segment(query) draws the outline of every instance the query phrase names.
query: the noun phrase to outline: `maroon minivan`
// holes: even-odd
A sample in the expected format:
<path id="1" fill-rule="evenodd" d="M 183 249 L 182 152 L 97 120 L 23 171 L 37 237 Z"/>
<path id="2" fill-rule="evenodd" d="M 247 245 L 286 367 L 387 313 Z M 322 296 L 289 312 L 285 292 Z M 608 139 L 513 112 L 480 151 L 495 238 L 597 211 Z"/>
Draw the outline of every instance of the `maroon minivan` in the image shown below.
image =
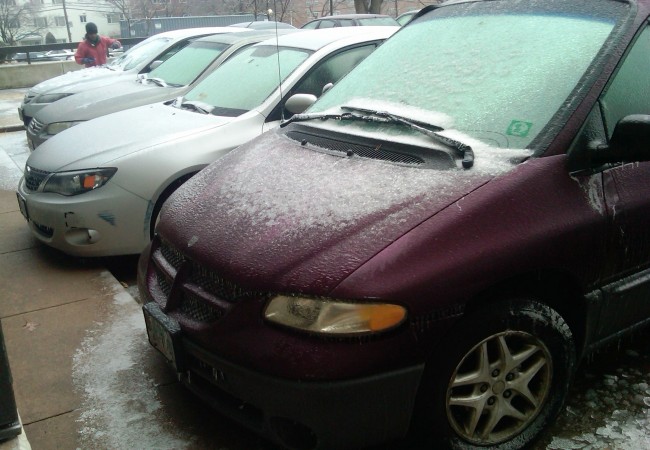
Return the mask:
<path id="1" fill-rule="evenodd" d="M 150 342 L 171 362 L 183 383 L 220 411 L 288 449 L 338 449 L 366 447 L 415 434 L 431 448 L 521 448 L 559 413 L 578 360 L 598 346 L 650 319 L 650 0 L 468 0 L 424 10 L 305 111 L 204 169 L 176 192 L 165 205 L 155 238 L 140 259 L 139 280 Z"/>

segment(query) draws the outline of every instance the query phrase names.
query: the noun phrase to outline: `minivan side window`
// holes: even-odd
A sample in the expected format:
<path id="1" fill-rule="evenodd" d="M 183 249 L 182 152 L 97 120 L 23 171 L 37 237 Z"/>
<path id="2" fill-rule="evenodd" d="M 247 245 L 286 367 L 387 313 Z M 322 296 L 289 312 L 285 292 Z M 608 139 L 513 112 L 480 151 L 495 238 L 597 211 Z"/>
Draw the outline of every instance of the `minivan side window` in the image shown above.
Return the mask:
<path id="1" fill-rule="evenodd" d="M 601 98 L 601 107 L 603 114 L 603 118 L 608 139 L 611 138 L 616 123 L 622 118 L 631 114 L 650 114 L 650 27 L 646 27 L 638 38 L 616 74 L 606 92 Z"/>

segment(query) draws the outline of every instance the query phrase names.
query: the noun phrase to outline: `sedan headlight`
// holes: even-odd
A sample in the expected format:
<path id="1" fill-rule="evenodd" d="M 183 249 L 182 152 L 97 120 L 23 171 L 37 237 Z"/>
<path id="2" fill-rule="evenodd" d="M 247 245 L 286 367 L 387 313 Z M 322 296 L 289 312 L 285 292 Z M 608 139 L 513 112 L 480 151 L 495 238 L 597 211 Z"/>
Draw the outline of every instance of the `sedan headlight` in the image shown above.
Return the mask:
<path id="1" fill-rule="evenodd" d="M 399 305 L 384 303 L 355 303 L 329 299 L 279 295 L 271 299 L 265 310 L 264 315 L 268 321 L 309 332 L 334 335 L 353 335 L 374 333 L 384 331 L 398 326 L 404 321 L 407 315 L 406 309 Z"/>
<path id="2" fill-rule="evenodd" d="M 57 122 L 49 124 L 46 128 L 46 133 L 49 135 L 55 135 L 65 130 L 83 122 L 81 121 L 74 121 L 70 122 Z"/>
<path id="3" fill-rule="evenodd" d="M 71 95 L 74 95 L 71 93 L 54 93 L 52 94 L 43 94 L 38 96 L 34 99 L 33 103 L 52 103 Z"/>
<path id="4" fill-rule="evenodd" d="M 82 171 L 62 172 L 52 174 L 47 180 L 43 188 L 43 192 L 49 192 L 69 196 L 81 194 L 98 188 L 102 186 L 114 175 L 117 170 L 116 168 L 103 168 L 99 169 L 91 169 Z"/>

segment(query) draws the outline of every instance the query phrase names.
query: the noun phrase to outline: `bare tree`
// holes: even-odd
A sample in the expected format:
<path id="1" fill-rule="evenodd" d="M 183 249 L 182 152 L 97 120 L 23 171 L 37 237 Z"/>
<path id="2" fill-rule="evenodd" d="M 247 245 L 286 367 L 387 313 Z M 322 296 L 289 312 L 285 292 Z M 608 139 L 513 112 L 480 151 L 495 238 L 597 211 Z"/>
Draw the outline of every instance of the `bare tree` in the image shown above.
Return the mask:
<path id="1" fill-rule="evenodd" d="M 0 38 L 3 44 L 8 45 L 16 45 L 18 41 L 32 35 L 38 34 L 44 28 L 35 24 L 34 18 L 35 16 L 30 3 L 17 4 L 16 0 L 0 0 Z"/>
<path id="2" fill-rule="evenodd" d="M 380 14 L 383 3 L 383 0 L 354 0 L 355 8 L 356 13 L 365 13 Z"/>

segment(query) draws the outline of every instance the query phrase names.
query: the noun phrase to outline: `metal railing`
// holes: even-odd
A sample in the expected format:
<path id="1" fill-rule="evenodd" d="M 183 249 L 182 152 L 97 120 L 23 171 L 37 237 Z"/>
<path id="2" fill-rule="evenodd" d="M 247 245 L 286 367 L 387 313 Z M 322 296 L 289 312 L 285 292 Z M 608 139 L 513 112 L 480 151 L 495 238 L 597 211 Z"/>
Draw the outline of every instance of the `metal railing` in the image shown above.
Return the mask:
<path id="1" fill-rule="evenodd" d="M 29 64 L 38 60 L 30 56 L 30 53 L 43 52 L 54 50 L 64 50 L 66 49 L 74 51 L 77 49 L 79 42 L 73 42 L 71 43 L 63 43 L 45 44 L 16 46 L 0 46 L 0 62 L 6 62 L 10 60 L 9 56 L 19 53 L 25 53 L 26 56 L 25 61 Z M 146 37 L 139 37 L 135 38 L 118 38 L 124 48 L 126 47 L 134 45 L 146 39 Z"/>

